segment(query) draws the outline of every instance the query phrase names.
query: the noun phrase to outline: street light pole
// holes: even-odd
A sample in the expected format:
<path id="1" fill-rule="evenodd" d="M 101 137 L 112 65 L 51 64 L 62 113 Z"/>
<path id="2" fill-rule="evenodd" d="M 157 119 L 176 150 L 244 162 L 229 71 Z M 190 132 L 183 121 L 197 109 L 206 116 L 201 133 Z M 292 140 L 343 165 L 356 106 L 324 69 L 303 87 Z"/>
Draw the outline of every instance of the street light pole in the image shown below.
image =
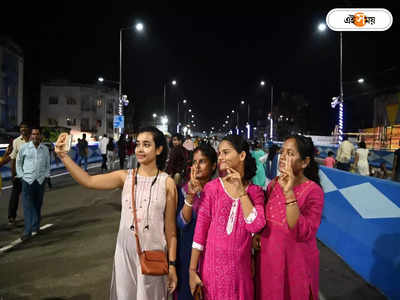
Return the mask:
<path id="1" fill-rule="evenodd" d="M 124 29 L 125 28 L 121 28 L 120 31 L 120 53 L 119 70 L 119 87 L 118 100 L 119 106 L 121 105 L 121 101 L 122 101 L 121 97 L 122 91 L 122 33 Z M 120 128 L 119 127 L 119 131 L 120 135 L 122 133 L 122 129 Z M 121 112 L 119 112 L 120 114 L 121 116 Z"/>
<path id="2" fill-rule="evenodd" d="M 342 32 L 340 32 L 340 96 L 339 115 L 339 143 L 341 143 L 343 139 L 343 102 L 344 98 L 343 91 L 343 86 L 342 59 Z"/>
<path id="3" fill-rule="evenodd" d="M 270 128 L 270 138 L 272 142 L 273 139 L 273 85 L 271 85 L 271 111 Z"/>

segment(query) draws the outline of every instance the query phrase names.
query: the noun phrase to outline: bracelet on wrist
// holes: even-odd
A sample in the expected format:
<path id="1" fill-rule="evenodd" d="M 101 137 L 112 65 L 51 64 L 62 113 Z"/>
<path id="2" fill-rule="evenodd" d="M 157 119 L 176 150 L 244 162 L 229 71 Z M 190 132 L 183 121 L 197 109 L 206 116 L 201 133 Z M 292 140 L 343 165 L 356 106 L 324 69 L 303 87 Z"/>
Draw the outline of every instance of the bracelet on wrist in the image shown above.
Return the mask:
<path id="1" fill-rule="evenodd" d="M 297 200 L 293 200 L 295 201 L 286 202 L 285 205 L 288 206 L 293 205 L 297 203 Z"/>
<path id="2" fill-rule="evenodd" d="M 192 207 L 193 206 L 192 203 L 188 202 L 185 198 L 184 202 L 186 206 L 187 204 L 188 207 Z"/>

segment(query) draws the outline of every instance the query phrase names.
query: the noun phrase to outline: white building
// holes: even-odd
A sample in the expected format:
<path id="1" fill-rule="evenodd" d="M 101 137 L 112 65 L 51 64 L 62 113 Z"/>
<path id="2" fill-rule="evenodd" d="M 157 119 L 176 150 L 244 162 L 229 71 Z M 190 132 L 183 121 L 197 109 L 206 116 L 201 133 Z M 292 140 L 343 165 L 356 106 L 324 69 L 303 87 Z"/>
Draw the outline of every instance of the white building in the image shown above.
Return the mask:
<path id="1" fill-rule="evenodd" d="M 21 48 L 10 40 L 5 38 L 0 38 L 0 129 L 3 131 L 11 131 L 17 127 L 22 122 L 23 116 L 23 76 L 24 66 L 23 53 Z"/>
<path id="2" fill-rule="evenodd" d="M 51 127 L 66 127 L 71 128 L 71 134 L 78 137 L 83 133 L 87 133 L 89 137 L 92 135 L 101 136 L 106 132 L 109 136 L 113 134 L 113 115 L 117 113 L 117 108 L 118 90 L 98 85 L 94 85 L 74 84 L 67 81 L 57 81 L 46 83 L 41 85 L 40 107 L 40 125 Z"/>

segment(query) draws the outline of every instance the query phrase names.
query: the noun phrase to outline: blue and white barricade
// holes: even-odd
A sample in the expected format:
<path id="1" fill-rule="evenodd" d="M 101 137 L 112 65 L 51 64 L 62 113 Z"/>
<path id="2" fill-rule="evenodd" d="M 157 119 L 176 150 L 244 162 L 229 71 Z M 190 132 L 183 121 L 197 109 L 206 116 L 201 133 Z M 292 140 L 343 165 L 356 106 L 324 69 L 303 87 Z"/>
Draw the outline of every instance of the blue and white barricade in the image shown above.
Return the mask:
<path id="1" fill-rule="evenodd" d="M 320 240 L 336 253 L 355 271 L 368 282 L 379 289 L 390 299 L 400 299 L 400 183 L 379 179 L 372 177 L 358 175 L 322 166 L 320 170 L 321 181 L 325 194 L 325 202 L 322 220 L 317 236 Z"/>

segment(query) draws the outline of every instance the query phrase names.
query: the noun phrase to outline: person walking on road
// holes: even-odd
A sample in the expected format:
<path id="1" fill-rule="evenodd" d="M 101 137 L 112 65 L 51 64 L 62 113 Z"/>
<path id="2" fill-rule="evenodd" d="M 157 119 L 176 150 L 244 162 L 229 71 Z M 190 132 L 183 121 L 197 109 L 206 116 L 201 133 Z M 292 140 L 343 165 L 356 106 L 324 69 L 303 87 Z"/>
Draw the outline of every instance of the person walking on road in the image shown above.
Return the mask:
<path id="1" fill-rule="evenodd" d="M 124 165 L 126 156 L 126 150 L 127 145 L 126 140 L 124 132 L 120 137 L 117 144 L 118 144 L 118 152 L 120 167 L 121 170 L 124 169 Z"/>
<path id="2" fill-rule="evenodd" d="M 361 141 L 358 148 L 355 153 L 354 167 L 358 174 L 366 176 L 370 176 L 370 171 L 368 159 L 369 154 L 370 154 L 368 149 L 366 149 L 366 145 L 364 141 Z"/>
<path id="3" fill-rule="evenodd" d="M 84 164 L 84 168 L 87 173 L 88 169 L 88 143 L 86 140 L 86 134 L 84 134 L 83 133 L 82 138 L 78 144 L 78 156 L 79 154 L 78 161 L 78 165 L 81 166 L 83 159 Z"/>
<path id="4" fill-rule="evenodd" d="M 16 176 L 16 159 L 20 149 L 24 143 L 29 142 L 30 134 L 30 129 L 27 123 L 23 122 L 20 125 L 20 136 L 13 141 L 13 149 L 10 155 L 11 161 L 11 176 L 13 187 L 12 185 L 12 190 L 9 202 L 8 213 L 8 226 L 15 226 L 16 222 L 16 218 L 18 207 L 19 198 L 21 193 L 22 188 L 22 184 L 21 179 Z"/>
<path id="5" fill-rule="evenodd" d="M 99 146 L 102 157 L 102 162 L 101 169 L 102 173 L 103 171 L 107 171 L 107 145 L 109 141 L 107 134 L 104 134 L 104 135 L 100 141 Z"/>
<path id="6" fill-rule="evenodd" d="M 108 170 L 112 170 L 114 169 L 115 153 L 115 146 L 113 137 L 110 137 L 107 146 L 107 166 Z"/>
<path id="7" fill-rule="evenodd" d="M 177 193 L 176 187 L 172 178 L 162 171 L 167 157 L 168 150 L 163 133 L 155 127 L 145 127 L 139 131 L 137 139 L 136 156 L 140 165 L 137 170 L 120 170 L 105 174 L 91 176 L 76 165 L 65 152 L 67 134 L 63 133 L 59 136 L 56 146 L 56 152 L 73 178 L 81 185 L 87 188 L 102 190 L 111 190 L 122 187 L 122 195 L 121 199 L 122 209 L 114 259 L 110 293 L 110 300 L 130 300 L 134 299 L 147 300 L 167 300 L 168 292 L 173 293 L 177 286 L 176 263 L 176 248 L 177 244 L 176 225 Z M 139 236 L 140 243 L 143 250 L 163 250 L 168 253 L 169 267 L 167 275 L 143 275 L 137 250 L 135 234 Z M 137 227 L 134 222 L 132 201 L 135 201 L 137 216 Z M 132 192 L 134 186 L 134 198 Z"/>
<path id="8" fill-rule="evenodd" d="M 21 240 L 23 241 L 30 238 L 33 233 L 39 233 L 40 228 L 41 210 L 44 194 L 44 181 L 50 170 L 50 161 L 49 150 L 45 145 L 41 143 L 41 136 L 40 129 L 33 126 L 31 136 L 31 141 L 23 145 L 18 153 L 16 161 L 17 176 L 22 180 L 22 198 L 24 214 L 24 231 Z"/>
<path id="9" fill-rule="evenodd" d="M 336 165 L 338 169 L 346 171 L 350 171 L 350 162 L 351 158 L 355 155 L 355 149 L 353 144 L 349 141 L 348 140 L 348 136 L 344 135 L 346 136 L 343 136 L 343 141 L 340 145 L 337 152 L 336 161 Z"/>

